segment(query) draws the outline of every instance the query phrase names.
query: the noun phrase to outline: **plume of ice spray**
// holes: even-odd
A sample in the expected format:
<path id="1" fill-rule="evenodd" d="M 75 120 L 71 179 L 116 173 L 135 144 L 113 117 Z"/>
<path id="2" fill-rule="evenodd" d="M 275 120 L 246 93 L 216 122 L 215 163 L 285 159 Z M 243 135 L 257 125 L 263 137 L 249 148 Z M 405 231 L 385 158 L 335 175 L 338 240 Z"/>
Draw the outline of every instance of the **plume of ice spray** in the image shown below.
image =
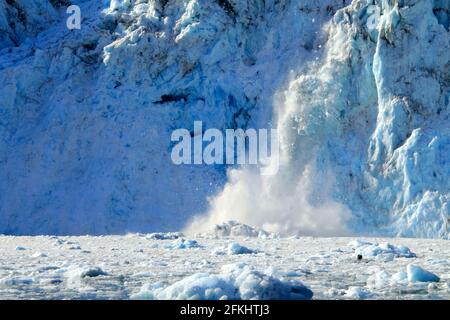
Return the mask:
<path id="1" fill-rule="evenodd" d="M 334 176 L 330 169 L 316 167 L 317 154 L 314 146 L 320 142 L 320 134 L 315 137 L 299 135 L 300 126 L 297 116 L 311 113 L 307 105 L 299 104 L 297 90 L 298 81 L 294 81 L 285 93 L 282 105 L 278 109 L 278 126 L 280 133 L 280 168 L 277 175 L 262 175 L 256 170 L 250 167 L 229 170 L 228 175 L 229 180 L 220 194 L 210 200 L 210 210 L 207 215 L 194 218 L 184 232 L 189 233 L 202 232 L 217 224 L 230 220 L 234 220 L 271 231 L 287 235 L 297 234 L 302 235 L 319 235 L 332 236 L 349 234 L 345 224 L 350 216 L 350 211 L 343 205 L 331 199 L 330 195 L 334 187 Z"/>
<path id="2" fill-rule="evenodd" d="M 185 232 L 188 233 L 205 231 L 213 225 L 230 220 L 234 220 L 270 231 L 286 234 L 313 235 L 344 235 L 348 233 L 345 227 L 345 222 L 349 216 L 349 212 L 346 207 L 332 200 L 328 199 L 327 192 L 331 184 L 330 175 L 318 175 L 312 166 L 308 165 L 299 181 L 295 185 L 288 184 L 284 185 L 273 176 L 263 176 L 246 169 L 241 170 L 235 169 L 229 171 L 229 181 L 219 196 L 212 199 L 210 212 L 206 216 L 195 218 Z M 316 194 L 317 182 L 322 187 L 321 194 Z"/>
<path id="3" fill-rule="evenodd" d="M 339 183 L 335 178 L 336 154 L 333 146 L 342 144 L 346 123 L 342 119 L 342 106 L 349 105 L 348 90 L 346 84 L 353 70 L 347 59 L 352 56 L 352 37 L 347 34 L 356 31 L 341 23 L 332 23 L 329 27 L 328 43 L 323 59 L 320 64 L 308 66 L 309 70 L 289 82 L 288 88 L 281 89 L 274 102 L 274 116 L 280 140 L 280 161 L 279 170 L 276 175 L 263 176 L 251 168 L 232 169 L 228 173 L 229 180 L 220 194 L 210 200 L 210 209 L 207 215 L 194 218 L 184 232 L 201 232 L 218 223 L 233 220 L 283 234 L 315 235 L 332 236 L 349 234 L 347 227 L 351 214 L 350 210 L 336 199 Z M 339 159 L 345 158 L 344 154 L 338 154 Z"/>

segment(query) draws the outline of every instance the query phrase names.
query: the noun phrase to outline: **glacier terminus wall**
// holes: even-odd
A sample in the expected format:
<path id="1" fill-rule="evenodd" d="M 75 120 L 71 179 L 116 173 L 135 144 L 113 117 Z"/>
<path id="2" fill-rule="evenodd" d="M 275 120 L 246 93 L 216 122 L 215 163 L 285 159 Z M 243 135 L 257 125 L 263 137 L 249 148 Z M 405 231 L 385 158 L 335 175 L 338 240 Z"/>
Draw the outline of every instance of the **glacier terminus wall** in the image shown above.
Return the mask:
<path id="1" fill-rule="evenodd" d="M 448 238 L 450 229 L 450 0 L 38 0 L 0 0 L 0 234 L 113 234 L 187 229 L 195 231 L 215 223 L 234 220 L 286 234 L 333 235 L 363 234 L 414 237 Z M 206 128 L 277 128 L 280 134 L 281 160 L 279 174 L 263 177 L 252 167 L 196 165 L 175 165 L 170 161 L 172 131 L 178 128 L 192 129 L 196 120 L 201 120 Z M 80 29 L 68 30 L 66 8 L 70 5 L 79 5 L 82 18 Z"/>

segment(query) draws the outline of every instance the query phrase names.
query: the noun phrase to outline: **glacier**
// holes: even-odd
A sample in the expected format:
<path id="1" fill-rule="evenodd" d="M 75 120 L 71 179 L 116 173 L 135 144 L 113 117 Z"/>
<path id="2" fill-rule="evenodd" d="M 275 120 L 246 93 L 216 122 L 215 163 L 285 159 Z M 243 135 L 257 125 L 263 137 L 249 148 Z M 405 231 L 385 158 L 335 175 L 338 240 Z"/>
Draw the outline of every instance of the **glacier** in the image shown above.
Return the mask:
<path id="1" fill-rule="evenodd" d="M 212 225 L 234 220 L 273 232 L 307 235 L 342 235 L 357 234 L 439 238 L 449 238 L 450 190 L 450 33 L 449 29 L 450 3 L 446 0 L 325 0 L 216 0 L 19 0 L 0 2 L 0 233 L 19 235 L 53 234 L 66 235 L 175 231 L 197 232 Z M 262 176 L 253 168 L 198 165 L 174 166 L 170 159 L 170 133 L 177 128 L 192 128 L 195 120 L 202 120 L 206 128 L 278 128 L 281 135 L 281 170 L 276 176 Z M 65 8 L 70 4 L 80 5 L 82 15 L 81 30 L 67 30 Z M 381 14 L 376 28 L 369 28 L 370 6 L 378 6 Z"/>

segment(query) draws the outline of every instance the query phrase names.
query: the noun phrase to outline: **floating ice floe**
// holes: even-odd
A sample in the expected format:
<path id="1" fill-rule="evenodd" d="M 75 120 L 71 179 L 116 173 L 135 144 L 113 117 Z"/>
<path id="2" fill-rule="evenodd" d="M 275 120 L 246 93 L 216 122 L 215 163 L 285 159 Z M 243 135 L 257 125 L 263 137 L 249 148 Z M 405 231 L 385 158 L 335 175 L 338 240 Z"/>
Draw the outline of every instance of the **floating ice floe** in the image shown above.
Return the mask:
<path id="1" fill-rule="evenodd" d="M 94 278 L 100 276 L 108 275 L 108 272 L 103 271 L 100 267 L 92 266 L 70 266 L 67 268 L 63 268 L 58 271 L 63 273 L 67 280 L 67 287 L 79 290 L 81 288 L 87 286 L 83 279 L 90 278 Z"/>
<path id="2" fill-rule="evenodd" d="M 418 266 L 411 264 L 409 264 L 406 269 L 406 272 L 400 271 L 391 275 L 387 272 L 385 270 L 381 270 L 375 273 L 368 277 L 367 282 L 367 287 L 373 289 L 381 289 L 381 288 L 398 284 L 404 284 L 416 282 L 439 282 L 440 278 L 436 275 Z"/>
<path id="3" fill-rule="evenodd" d="M 28 277 L 8 277 L 10 278 L 6 278 L 0 279 L 0 286 L 9 286 L 9 287 L 26 285 L 30 285 L 34 282 L 34 278 Z"/>
<path id="4" fill-rule="evenodd" d="M 83 269 L 82 268 L 82 272 L 80 274 L 81 277 L 95 277 L 103 275 L 107 275 L 109 274 L 101 269 L 102 268 L 96 267 L 91 267 Z"/>
<path id="5" fill-rule="evenodd" d="M 391 280 L 391 284 L 404 282 L 407 281 L 407 273 L 402 271 L 395 273 L 391 276 L 390 282 Z"/>
<path id="6" fill-rule="evenodd" d="M 91 278 L 100 276 L 104 275 L 108 275 L 108 273 L 104 271 L 99 267 L 93 266 L 85 266 L 81 267 L 75 267 L 69 268 L 66 272 L 66 276 L 69 278 Z"/>
<path id="7" fill-rule="evenodd" d="M 42 258 L 47 257 L 47 254 L 41 252 L 37 252 L 33 254 L 30 256 L 33 258 Z"/>
<path id="8" fill-rule="evenodd" d="M 186 240 L 184 239 L 180 239 L 171 244 L 166 246 L 166 248 L 171 249 L 186 249 L 197 248 L 201 248 L 201 245 L 195 240 L 190 239 Z"/>
<path id="9" fill-rule="evenodd" d="M 146 239 L 153 240 L 175 240 L 184 237 L 183 233 L 177 232 L 166 232 L 168 233 L 163 232 L 160 232 L 156 233 L 152 233 L 145 236 Z"/>
<path id="10" fill-rule="evenodd" d="M 355 254 L 360 255 L 363 257 L 376 257 L 380 255 L 387 256 L 387 261 L 390 254 L 394 257 L 412 258 L 416 257 L 416 254 L 412 252 L 408 247 L 402 246 L 397 246 L 387 243 L 388 242 L 379 244 L 361 240 L 356 240 L 352 241 L 347 245 L 354 250 Z"/>
<path id="11" fill-rule="evenodd" d="M 53 242 L 54 246 L 60 246 L 66 243 L 66 241 L 61 239 L 57 239 L 56 237 L 54 244 Z"/>
<path id="12" fill-rule="evenodd" d="M 307 269 L 303 268 L 298 268 L 295 270 L 291 270 L 285 271 L 277 267 L 270 266 L 264 270 L 264 274 L 277 278 L 298 277 L 307 275 L 312 273 Z"/>
<path id="13" fill-rule="evenodd" d="M 215 255 L 227 255 L 225 254 L 232 255 L 251 254 L 258 253 L 258 251 L 256 250 L 250 249 L 244 246 L 243 246 L 236 242 L 232 242 L 227 245 L 229 246 L 223 247 L 223 246 L 213 249 L 212 254 Z"/>
<path id="14" fill-rule="evenodd" d="M 28 247 L 20 246 L 16 246 L 15 249 L 17 251 L 22 251 L 29 250 L 29 248 Z"/>
<path id="15" fill-rule="evenodd" d="M 227 248 L 227 253 L 230 255 L 250 254 L 256 253 L 257 251 L 250 249 L 235 242 L 233 242 L 229 244 Z"/>
<path id="16" fill-rule="evenodd" d="M 407 277 L 405 272 L 401 271 L 396 273 L 392 275 L 384 270 L 382 270 L 368 277 L 367 282 L 367 287 L 371 289 L 381 289 L 386 287 L 393 286 L 399 284 L 407 284 Z"/>
<path id="17" fill-rule="evenodd" d="M 370 298 L 371 294 L 370 292 L 365 289 L 361 287 L 355 286 L 351 286 L 345 292 L 344 297 L 351 299 L 365 299 Z"/>
<path id="18" fill-rule="evenodd" d="M 296 299 L 300 300 L 312 298 L 313 292 L 298 281 L 285 281 L 257 271 L 245 264 L 235 264 L 223 266 L 221 274 L 198 273 L 187 277 L 171 285 L 165 287 L 161 282 L 153 285 L 144 285 L 139 292 L 131 297 L 133 299 L 168 299 L 211 300 L 221 300 L 240 299 L 245 300 L 256 299 L 260 300 L 287 299 Z"/>
<path id="19" fill-rule="evenodd" d="M 408 281 L 413 282 L 439 282 L 440 278 L 436 275 L 418 266 L 413 264 L 409 264 L 407 267 L 407 275 Z"/>
<path id="20" fill-rule="evenodd" d="M 172 250 L 175 249 L 188 249 L 199 248 L 203 247 L 195 240 L 191 239 L 186 239 L 178 238 L 170 243 L 166 243 L 162 244 L 154 243 L 150 245 L 150 248 L 163 248 Z M 141 252 L 144 252 L 141 248 Z"/>
<path id="21" fill-rule="evenodd" d="M 216 224 L 213 228 L 211 233 L 217 237 L 241 236 L 244 237 L 257 237 L 263 239 L 269 239 L 278 238 L 279 234 L 275 233 L 271 233 L 261 229 L 252 227 L 248 225 L 240 223 L 232 220 L 221 224 Z"/>
<path id="22" fill-rule="evenodd" d="M 368 277 L 367 282 L 367 287 L 373 289 L 380 289 L 384 287 L 389 286 L 392 282 L 391 283 L 392 278 L 390 274 L 387 272 L 383 270 L 380 271 L 375 273 Z"/>
<path id="23" fill-rule="evenodd" d="M 429 259 L 428 262 L 429 264 L 436 265 L 450 265 L 450 259 Z"/>

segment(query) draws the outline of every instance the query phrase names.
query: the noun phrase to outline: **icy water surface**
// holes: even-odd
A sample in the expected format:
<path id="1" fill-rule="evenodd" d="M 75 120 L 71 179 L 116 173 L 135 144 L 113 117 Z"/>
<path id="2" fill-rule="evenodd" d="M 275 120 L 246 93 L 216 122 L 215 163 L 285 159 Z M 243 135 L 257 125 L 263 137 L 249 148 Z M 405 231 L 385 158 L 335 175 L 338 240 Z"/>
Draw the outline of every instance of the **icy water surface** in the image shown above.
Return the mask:
<path id="1" fill-rule="evenodd" d="M 312 299 L 450 299 L 450 243 L 444 240 L 400 239 L 314 238 L 309 237 L 295 238 L 266 239 L 237 237 L 233 238 L 217 238 L 199 237 L 190 242 L 179 239 L 157 240 L 144 235 L 132 235 L 123 236 L 84 237 L 51 237 L 47 236 L 25 237 L 0 236 L 0 299 L 130 299 L 140 291 L 142 287 L 160 282 L 159 286 L 168 286 L 188 276 L 202 272 L 219 275 L 224 265 L 242 262 L 264 273 L 283 280 L 299 280 L 315 293 Z M 407 264 L 414 264 L 440 277 L 440 282 L 413 282 L 408 279 Z M 237 255 L 236 246 L 231 251 L 227 249 L 233 241 L 255 252 Z M 367 244 L 361 240 L 368 241 L 373 245 Z"/>

